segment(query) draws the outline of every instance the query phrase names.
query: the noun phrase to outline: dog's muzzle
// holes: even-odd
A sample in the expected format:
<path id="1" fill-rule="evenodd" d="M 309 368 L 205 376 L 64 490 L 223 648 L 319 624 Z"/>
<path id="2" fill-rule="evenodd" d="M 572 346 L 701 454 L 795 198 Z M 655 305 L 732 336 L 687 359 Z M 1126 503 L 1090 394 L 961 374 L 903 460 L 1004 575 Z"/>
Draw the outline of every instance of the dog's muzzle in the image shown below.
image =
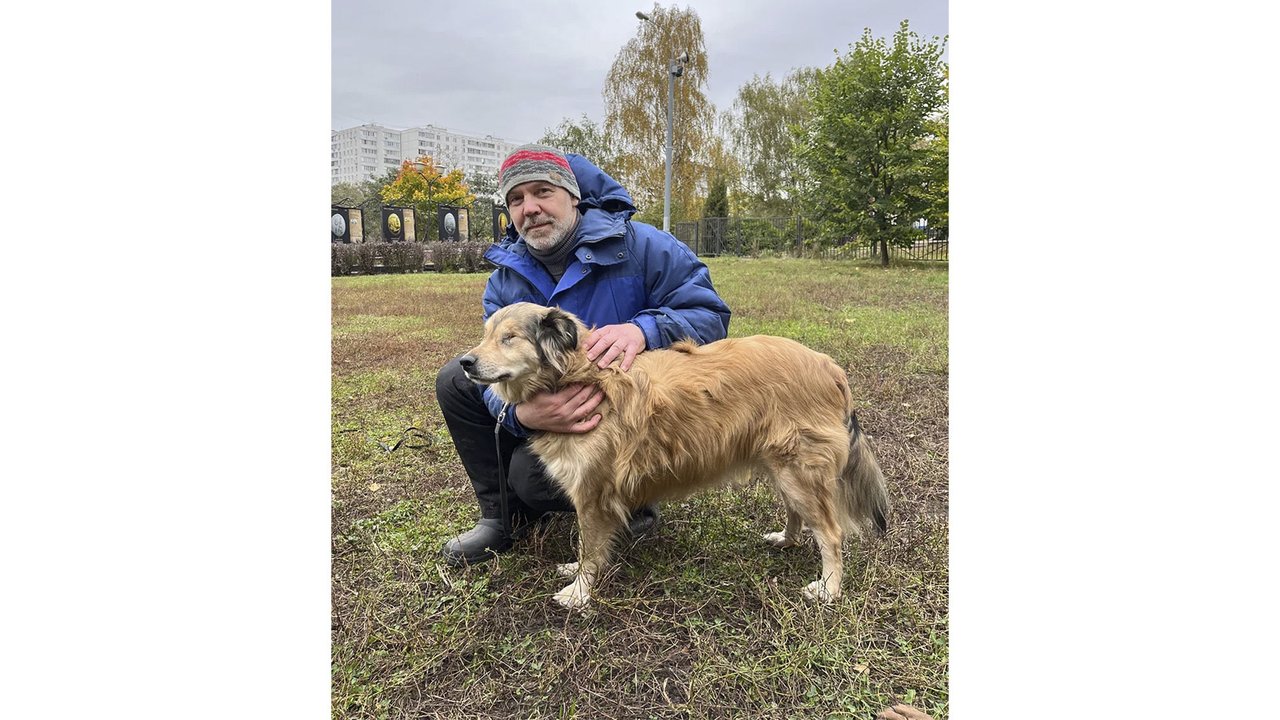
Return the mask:
<path id="1" fill-rule="evenodd" d="M 468 354 L 459 358 L 459 363 L 468 379 L 477 384 L 488 385 L 503 381 L 510 377 L 510 373 L 505 373 L 493 378 L 487 378 L 479 374 L 475 367 L 478 360 L 474 355 Z"/>

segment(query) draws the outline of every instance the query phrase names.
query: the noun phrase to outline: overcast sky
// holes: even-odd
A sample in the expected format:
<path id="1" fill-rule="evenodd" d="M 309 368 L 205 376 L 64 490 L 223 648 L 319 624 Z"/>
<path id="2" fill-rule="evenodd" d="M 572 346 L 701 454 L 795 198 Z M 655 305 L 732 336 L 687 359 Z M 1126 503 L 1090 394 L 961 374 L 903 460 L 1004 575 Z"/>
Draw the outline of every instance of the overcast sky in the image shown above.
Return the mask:
<path id="1" fill-rule="evenodd" d="M 529 3 L 476 0 L 467 3 L 412 0 L 332 0 L 332 129 L 337 130 L 372 122 L 398 129 L 431 124 L 457 131 L 492 135 L 518 142 L 531 142 L 565 118 L 584 114 L 599 123 L 604 119 L 603 81 L 618 51 L 640 28 L 634 11 L 653 8 L 648 2 L 604 2 L 593 0 Z M 757 74 L 782 78 L 796 67 L 827 67 L 870 27 L 874 35 L 890 38 L 904 18 L 920 37 L 945 36 L 949 30 L 946 0 L 701 0 L 679 6 L 693 8 L 700 17 L 709 61 L 708 96 L 718 111 L 730 108 L 740 86 Z"/>

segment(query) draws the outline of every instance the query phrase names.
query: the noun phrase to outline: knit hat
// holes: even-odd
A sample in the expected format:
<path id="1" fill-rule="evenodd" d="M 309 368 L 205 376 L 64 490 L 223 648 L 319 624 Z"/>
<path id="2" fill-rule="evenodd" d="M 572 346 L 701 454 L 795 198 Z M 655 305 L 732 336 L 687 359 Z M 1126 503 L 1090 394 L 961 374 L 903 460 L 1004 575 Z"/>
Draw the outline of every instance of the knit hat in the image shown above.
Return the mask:
<path id="1" fill-rule="evenodd" d="M 512 189 L 520 184 L 535 181 L 543 181 L 562 187 L 580 201 L 581 193 L 575 177 L 563 152 L 555 148 L 537 144 L 529 144 L 518 147 L 503 161 L 498 174 L 499 193 L 504 202 Z"/>

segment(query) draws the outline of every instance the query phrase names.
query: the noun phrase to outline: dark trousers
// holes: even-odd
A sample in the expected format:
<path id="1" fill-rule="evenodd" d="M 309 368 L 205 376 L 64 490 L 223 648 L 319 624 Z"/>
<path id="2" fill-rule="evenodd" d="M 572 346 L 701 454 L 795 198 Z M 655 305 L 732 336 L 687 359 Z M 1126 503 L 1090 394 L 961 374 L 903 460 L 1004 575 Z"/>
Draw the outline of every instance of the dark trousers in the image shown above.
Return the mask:
<path id="1" fill-rule="evenodd" d="M 484 401 L 482 388 L 468 380 L 456 358 L 439 371 L 436 384 L 437 398 L 459 456 L 474 488 L 483 518 L 501 519 L 498 483 L 498 452 L 495 446 L 495 428 L 497 424 Z M 503 430 L 498 433 L 501 450 L 501 461 L 507 468 L 509 511 L 516 517 L 532 518 L 550 511 L 573 511 L 573 506 L 569 500 L 546 474 L 544 466 L 530 451 L 525 440 Z"/>

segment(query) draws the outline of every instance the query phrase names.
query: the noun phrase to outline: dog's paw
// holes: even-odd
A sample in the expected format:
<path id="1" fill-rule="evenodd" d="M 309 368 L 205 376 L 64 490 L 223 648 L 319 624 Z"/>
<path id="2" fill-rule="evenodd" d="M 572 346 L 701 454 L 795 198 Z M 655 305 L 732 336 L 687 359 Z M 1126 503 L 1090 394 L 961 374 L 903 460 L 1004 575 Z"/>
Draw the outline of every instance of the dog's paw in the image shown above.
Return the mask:
<path id="1" fill-rule="evenodd" d="M 808 600 L 829 604 L 839 599 L 840 595 L 839 587 L 834 593 L 827 590 L 826 583 L 822 580 L 816 580 L 805 587 L 802 592 L 803 596 Z"/>
<path id="2" fill-rule="evenodd" d="M 575 581 L 558 592 L 554 597 L 555 602 L 564 607 L 571 610 L 583 608 L 590 602 L 590 594 L 583 588 L 581 583 Z"/>
<path id="3" fill-rule="evenodd" d="M 579 562 L 574 562 L 572 563 L 560 564 L 555 568 L 558 574 L 563 577 L 573 577 L 577 575 L 579 567 Z"/>
<path id="4" fill-rule="evenodd" d="M 763 535 L 764 541 L 775 548 L 784 548 L 791 547 L 797 544 L 797 541 L 788 538 L 784 532 L 771 532 Z"/>

